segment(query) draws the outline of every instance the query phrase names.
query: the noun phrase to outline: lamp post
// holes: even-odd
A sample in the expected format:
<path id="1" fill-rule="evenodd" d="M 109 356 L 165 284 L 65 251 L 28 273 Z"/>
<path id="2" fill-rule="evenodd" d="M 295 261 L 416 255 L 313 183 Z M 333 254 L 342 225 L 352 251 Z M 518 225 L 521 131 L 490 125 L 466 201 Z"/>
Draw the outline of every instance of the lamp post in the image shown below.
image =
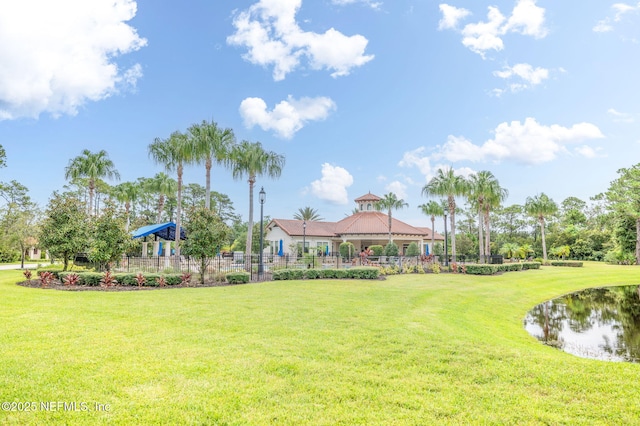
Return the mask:
<path id="1" fill-rule="evenodd" d="M 259 257 L 258 274 L 258 278 L 261 279 L 263 272 L 263 245 L 264 241 L 263 236 L 263 207 L 266 200 L 266 194 L 262 186 L 259 193 L 260 211 L 260 248 Z"/>
<path id="2" fill-rule="evenodd" d="M 444 265 L 448 267 L 448 246 L 447 225 L 447 216 L 448 210 L 446 207 L 444 210 L 444 221 L 445 239 L 444 244 L 445 260 Z"/>
<path id="3" fill-rule="evenodd" d="M 302 253 L 303 258 L 305 253 L 306 239 L 306 220 L 304 220 L 303 223 L 303 238 Z"/>

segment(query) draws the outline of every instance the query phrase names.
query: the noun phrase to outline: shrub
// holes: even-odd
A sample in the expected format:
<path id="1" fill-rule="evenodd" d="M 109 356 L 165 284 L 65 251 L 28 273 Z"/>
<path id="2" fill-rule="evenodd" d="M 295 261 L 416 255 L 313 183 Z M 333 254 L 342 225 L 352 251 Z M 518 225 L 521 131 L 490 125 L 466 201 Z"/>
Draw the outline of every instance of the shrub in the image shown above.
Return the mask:
<path id="1" fill-rule="evenodd" d="M 425 273 L 424 266 L 423 268 L 422 264 L 418 264 L 417 266 L 416 264 L 416 272 L 419 274 L 423 274 Z"/>
<path id="2" fill-rule="evenodd" d="M 340 256 L 343 258 L 350 259 L 354 258 L 357 254 L 355 250 L 355 245 L 354 247 L 353 243 L 348 242 L 344 242 L 340 244 L 339 249 Z"/>
<path id="3" fill-rule="evenodd" d="M 322 270 L 316 269 L 307 269 L 304 273 L 304 278 L 309 279 L 317 279 L 321 278 L 322 274 Z"/>
<path id="4" fill-rule="evenodd" d="M 454 273 L 458 273 L 458 266 L 456 262 L 451 262 L 449 268 L 450 268 L 450 272 Z"/>
<path id="5" fill-rule="evenodd" d="M 420 255 L 420 250 L 416 242 L 411 242 L 407 248 L 406 255 L 407 256 L 416 256 Z"/>
<path id="6" fill-rule="evenodd" d="M 375 256 L 382 256 L 383 254 L 384 249 L 382 245 L 373 245 L 368 248 L 372 251 L 374 257 Z"/>
<path id="7" fill-rule="evenodd" d="M 161 275 L 157 277 L 156 278 L 155 280 L 159 287 L 165 287 L 167 284 L 165 276 Z"/>
<path id="8" fill-rule="evenodd" d="M 144 286 L 146 279 L 144 275 L 140 272 L 138 272 L 138 273 L 135 277 L 136 284 L 140 287 Z"/>
<path id="9" fill-rule="evenodd" d="M 43 287 L 48 287 L 49 285 L 54 279 L 55 278 L 52 272 L 47 271 L 43 271 L 40 275 L 40 280 L 42 288 Z"/>
<path id="10" fill-rule="evenodd" d="M 104 287 L 110 287 L 115 285 L 118 284 L 118 283 L 115 277 L 110 271 L 106 271 L 102 277 L 100 281 L 100 285 Z"/>
<path id="11" fill-rule="evenodd" d="M 430 271 L 433 273 L 439 274 L 441 272 L 441 268 L 439 264 L 437 263 L 432 263 L 429 267 Z"/>
<path id="12" fill-rule="evenodd" d="M 93 272 L 82 272 L 78 274 L 80 278 L 80 285 L 93 286 L 99 286 L 101 280 L 103 276 L 102 274 Z"/>
<path id="13" fill-rule="evenodd" d="M 492 275 L 497 273 L 499 269 L 499 265 L 487 264 L 467 264 L 466 266 L 467 274 L 476 275 Z"/>
<path id="14" fill-rule="evenodd" d="M 552 261 L 550 262 L 551 266 L 572 267 L 581 267 L 583 266 L 583 262 L 575 261 Z"/>
<path id="15" fill-rule="evenodd" d="M 540 262 L 534 261 L 536 262 L 523 262 L 522 264 L 523 270 L 536 269 L 540 269 L 542 263 Z"/>
<path id="16" fill-rule="evenodd" d="M 235 272 L 227 273 L 226 276 L 226 280 L 231 284 L 244 284 L 249 282 L 250 280 L 250 275 L 248 272 L 240 271 L 239 272 Z"/>
<path id="17" fill-rule="evenodd" d="M 359 279 L 377 279 L 380 274 L 378 267 L 359 267 L 357 268 L 351 268 L 346 270 L 348 278 Z"/>
<path id="18" fill-rule="evenodd" d="M 390 242 L 385 246 L 383 254 L 386 256 L 398 256 L 399 250 L 398 246 L 394 243 Z"/>
<path id="19" fill-rule="evenodd" d="M 26 269 L 23 271 L 23 275 L 24 275 L 26 279 L 30 281 L 32 276 L 32 272 L 30 270 Z"/>
<path id="20" fill-rule="evenodd" d="M 189 287 L 191 279 L 191 274 L 189 273 L 183 273 L 180 278 L 181 278 L 180 286 L 181 285 Z"/>
<path id="21" fill-rule="evenodd" d="M 74 286 L 78 285 L 79 281 L 79 275 L 76 273 L 67 273 L 63 278 L 63 282 L 65 286 Z"/>

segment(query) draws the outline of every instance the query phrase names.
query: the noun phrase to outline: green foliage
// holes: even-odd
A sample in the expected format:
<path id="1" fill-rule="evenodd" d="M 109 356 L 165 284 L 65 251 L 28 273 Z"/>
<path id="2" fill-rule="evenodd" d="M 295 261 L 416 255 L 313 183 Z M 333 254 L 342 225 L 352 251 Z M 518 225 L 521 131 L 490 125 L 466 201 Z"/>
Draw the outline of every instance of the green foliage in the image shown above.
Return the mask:
<path id="1" fill-rule="evenodd" d="M 88 245 L 89 237 L 89 230 L 88 217 L 79 199 L 72 195 L 54 192 L 53 196 L 48 205 L 38 238 L 40 246 L 49 251 L 50 255 L 63 260 L 63 270 L 67 270 L 70 260 L 74 258 L 76 253 L 85 251 Z"/>
<path id="2" fill-rule="evenodd" d="M 441 265 L 435 262 L 428 267 L 431 272 L 437 274 L 441 273 Z"/>
<path id="3" fill-rule="evenodd" d="M 356 256 L 357 255 L 354 244 L 350 242 L 344 242 L 340 244 L 339 248 L 339 252 L 342 258 L 344 258 L 350 260 Z"/>
<path id="4" fill-rule="evenodd" d="M 551 261 L 550 264 L 552 266 L 573 267 L 581 267 L 583 266 L 583 262 L 573 261 Z"/>
<path id="5" fill-rule="evenodd" d="M 115 207 L 109 203 L 100 216 L 94 218 L 90 226 L 91 234 L 90 248 L 88 252 L 88 256 L 89 260 L 100 265 L 101 270 L 110 268 L 110 264 L 120 259 L 132 242 L 131 235 L 126 230 L 126 222 L 124 218 L 120 217 L 116 214 Z"/>
<path id="6" fill-rule="evenodd" d="M 377 279 L 380 274 L 380 269 L 376 267 L 356 267 L 358 268 L 338 269 L 282 269 L 273 271 L 273 280 L 290 280 L 313 279 Z"/>
<path id="7" fill-rule="evenodd" d="M 393 257 L 398 256 L 399 250 L 398 246 L 394 243 L 393 242 L 389 242 L 385 247 L 383 252 L 384 256 L 391 256 Z"/>
<path id="8" fill-rule="evenodd" d="M 407 256 L 416 256 L 420 255 L 420 250 L 416 242 L 411 242 L 407 248 L 407 250 L 405 254 Z"/>
<path id="9" fill-rule="evenodd" d="M 226 279 L 229 284 L 244 284 L 249 283 L 250 279 L 250 275 L 248 272 L 240 271 L 239 272 L 235 272 L 227 273 L 226 275 Z"/>
<path id="10" fill-rule="evenodd" d="M 368 247 L 372 252 L 374 257 L 375 256 L 382 256 L 383 254 L 384 249 L 382 245 L 372 245 Z"/>
<path id="11" fill-rule="evenodd" d="M 197 207 L 189 210 L 185 225 L 186 231 L 187 239 L 183 245 L 182 254 L 195 258 L 200 264 L 200 283 L 204 284 L 205 273 L 208 265 L 225 243 L 229 233 L 229 228 L 220 218 L 215 212 L 203 207 Z"/>

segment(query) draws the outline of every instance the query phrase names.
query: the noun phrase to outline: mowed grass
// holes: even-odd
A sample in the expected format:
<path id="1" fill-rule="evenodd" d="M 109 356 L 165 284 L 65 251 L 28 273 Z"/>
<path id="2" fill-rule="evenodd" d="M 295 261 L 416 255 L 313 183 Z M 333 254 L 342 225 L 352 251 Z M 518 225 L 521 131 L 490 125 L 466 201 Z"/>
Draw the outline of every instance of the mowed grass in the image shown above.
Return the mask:
<path id="1" fill-rule="evenodd" d="M 230 287 L 129 292 L 67 292 L 25 288 L 14 285 L 22 278 L 19 271 L 0 272 L 0 402 L 77 402 L 77 411 L 43 409 L 28 412 L 0 411 L 0 424 L 383 424 L 614 424 L 640 424 L 640 365 L 582 359 L 541 344 L 523 329 L 523 317 L 532 306 L 545 300 L 583 287 L 640 284 L 640 268 L 587 263 L 584 268 L 546 268 L 538 271 L 513 272 L 491 277 L 443 274 L 393 276 L 383 281 L 314 281 L 274 282 Z M 109 404 L 109 411 L 95 411 L 95 403 Z"/>

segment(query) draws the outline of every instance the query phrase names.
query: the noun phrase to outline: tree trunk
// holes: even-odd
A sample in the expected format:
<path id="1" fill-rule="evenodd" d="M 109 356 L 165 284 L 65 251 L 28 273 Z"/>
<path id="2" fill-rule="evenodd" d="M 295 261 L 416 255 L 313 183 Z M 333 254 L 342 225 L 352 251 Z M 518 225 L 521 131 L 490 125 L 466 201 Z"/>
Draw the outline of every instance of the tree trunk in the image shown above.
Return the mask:
<path id="1" fill-rule="evenodd" d="M 433 214 L 431 217 L 432 225 L 432 229 L 431 246 L 431 250 L 429 254 L 433 254 L 433 252 L 435 248 L 435 217 Z"/>
<path id="2" fill-rule="evenodd" d="M 206 209 L 210 209 L 211 187 L 210 180 L 211 182 L 211 175 L 212 161 L 211 156 L 209 156 L 206 161 L 205 167 L 206 169 L 206 184 L 205 207 Z"/>
<path id="3" fill-rule="evenodd" d="M 157 223 L 160 223 L 161 219 L 162 212 L 164 205 L 165 200 L 164 198 L 164 194 L 160 194 L 160 197 L 158 203 L 158 208 Z"/>
<path id="4" fill-rule="evenodd" d="M 539 220 L 541 231 L 541 240 L 543 252 L 543 260 L 547 262 L 547 254 L 545 236 L 544 226 L 545 226 L 543 217 L 540 217 Z"/>
<path id="5" fill-rule="evenodd" d="M 93 179 L 89 180 L 89 195 L 88 212 L 89 216 L 92 216 L 93 210 L 94 192 L 95 188 L 95 184 L 93 180 L 91 180 Z"/>
<path id="6" fill-rule="evenodd" d="M 253 211 L 253 190 L 255 182 L 255 176 L 250 176 L 249 181 L 249 208 L 248 225 L 246 245 L 245 253 L 246 251 L 245 267 L 248 272 L 252 271 L 251 270 L 251 261 L 252 245 Z M 303 248 L 303 254 L 304 252 L 304 246 Z"/>
<path id="7" fill-rule="evenodd" d="M 391 209 L 389 209 L 388 212 L 388 235 L 389 243 L 393 242 L 392 241 L 391 229 L 392 225 L 392 216 Z"/>
<path id="8" fill-rule="evenodd" d="M 456 252 L 455 229 L 455 200 L 453 197 L 449 197 L 450 225 L 451 223 L 451 249 L 452 261 L 455 262 L 456 260 Z"/>
<path id="9" fill-rule="evenodd" d="M 178 165 L 177 196 L 177 211 L 176 218 L 175 245 L 176 267 L 179 268 L 180 262 L 180 240 L 181 218 L 182 187 L 183 169 L 182 162 Z"/>
<path id="10" fill-rule="evenodd" d="M 488 206 L 485 212 L 484 216 L 485 228 L 485 256 L 490 256 L 491 254 L 490 243 L 490 219 Z"/>
<path id="11" fill-rule="evenodd" d="M 640 264 L 640 217 L 636 219 L 636 247 L 635 252 L 636 260 L 636 264 Z"/>
<path id="12" fill-rule="evenodd" d="M 479 255 L 479 263 L 486 263 L 485 254 L 485 245 L 483 233 L 483 222 L 482 205 L 480 204 L 478 208 L 478 233 Z"/>

